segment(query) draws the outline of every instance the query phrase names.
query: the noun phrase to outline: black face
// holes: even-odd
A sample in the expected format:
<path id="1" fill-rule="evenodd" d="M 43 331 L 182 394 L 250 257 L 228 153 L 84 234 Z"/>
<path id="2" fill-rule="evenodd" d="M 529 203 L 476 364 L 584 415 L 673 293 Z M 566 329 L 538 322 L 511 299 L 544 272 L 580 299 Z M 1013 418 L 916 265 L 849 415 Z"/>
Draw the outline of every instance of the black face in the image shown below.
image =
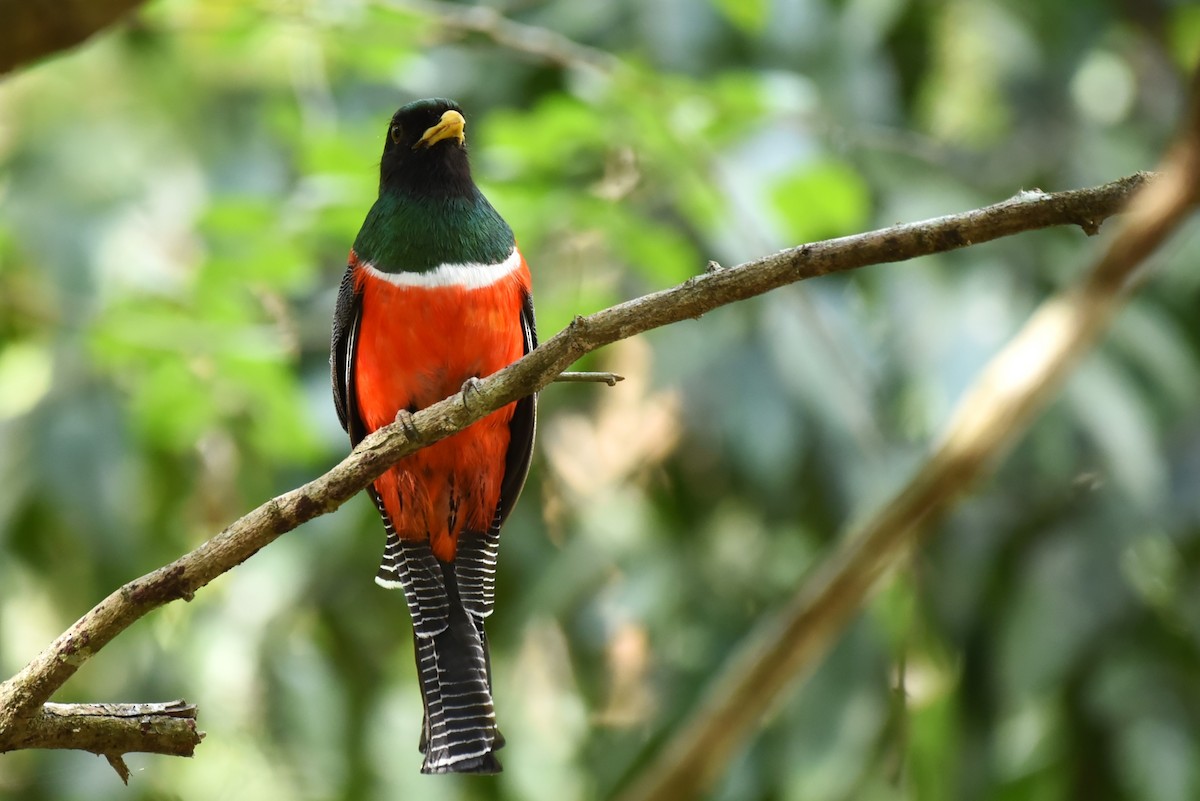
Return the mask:
<path id="1" fill-rule="evenodd" d="M 458 194 L 473 188 L 465 143 L 456 136 L 437 137 L 433 142 L 429 133 L 441 124 L 447 111 L 462 113 L 461 108 L 453 101 L 441 97 L 416 101 L 398 109 L 389 124 L 381 164 L 381 190 L 386 188 L 423 194 Z"/>

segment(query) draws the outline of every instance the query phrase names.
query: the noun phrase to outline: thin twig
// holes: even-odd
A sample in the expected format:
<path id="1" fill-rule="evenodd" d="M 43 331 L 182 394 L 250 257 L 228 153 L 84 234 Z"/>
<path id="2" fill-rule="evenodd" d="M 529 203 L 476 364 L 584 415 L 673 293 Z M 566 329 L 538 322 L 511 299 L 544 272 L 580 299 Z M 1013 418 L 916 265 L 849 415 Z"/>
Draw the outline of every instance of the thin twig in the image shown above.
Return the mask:
<path id="1" fill-rule="evenodd" d="M 1147 183 L 1148 175 L 1138 174 L 1094 188 L 1051 194 L 1028 192 L 986 208 L 785 250 L 739 266 L 700 274 L 677 286 L 574 320 L 569 326 L 516 363 L 483 380 L 472 389 L 469 406 L 461 392 L 411 416 L 411 429 L 398 423 L 384 427 L 362 441 L 352 454 L 325 474 L 254 509 L 202 545 L 169 564 L 124 585 L 83 616 L 18 673 L 0 686 L 0 751 L 10 747 L 40 712 L 41 706 L 86 661 L 139 618 L 173 600 L 190 599 L 195 591 L 245 560 L 284 533 L 317 516 L 335 510 L 402 457 L 454 433 L 504 405 L 543 388 L 585 354 L 605 345 L 668 324 L 697 318 L 709 311 L 806 278 L 960 248 L 1024 231 L 1060 225 L 1079 225 L 1090 231 L 1119 210 L 1133 191 Z"/>
<path id="2" fill-rule="evenodd" d="M 1128 294 L 1139 264 L 1194 210 L 1200 190 L 1200 93 L 1195 93 L 1183 134 L 1162 163 L 1163 175 L 1138 194 L 1118 234 L 1089 271 L 1077 283 L 1044 302 L 1015 338 L 988 364 L 960 402 L 933 451 L 915 475 L 880 510 L 845 536 L 840 547 L 814 572 L 784 609 L 762 622 L 728 664 L 691 717 L 675 728 L 676 734 L 619 798 L 623 801 L 695 798 L 719 777 L 778 697 L 816 664 L 880 580 L 916 545 L 928 524 L 996 463 L 1056 394 L 1066 376 L 1107 327 Z"/>
<path id="3" fill-rule="evenodd" d="M 382 0 L 382 4 L 401 11 L 412 12 L 435 20 L 442 29 L 462 33 L 473 33 L 485 36 L 507 49 L 563 67 L 584 68 L 609 73 L 619 70 L 622 64 L 620 59 L 601 49 L 589 47 L 551 30 L 510 20 L 494 9 L 479 5 L 463 5 L 435 0 Z"/>
<path id="4" fill-rule="evenodd" d="M 623 375 L 610 372 L 573 372 L 569 371 L 559 374 L 554 380 L 555 383 L 604 383 L 611 387 L 616 385 L 619 382 L 625 380 Z"/>

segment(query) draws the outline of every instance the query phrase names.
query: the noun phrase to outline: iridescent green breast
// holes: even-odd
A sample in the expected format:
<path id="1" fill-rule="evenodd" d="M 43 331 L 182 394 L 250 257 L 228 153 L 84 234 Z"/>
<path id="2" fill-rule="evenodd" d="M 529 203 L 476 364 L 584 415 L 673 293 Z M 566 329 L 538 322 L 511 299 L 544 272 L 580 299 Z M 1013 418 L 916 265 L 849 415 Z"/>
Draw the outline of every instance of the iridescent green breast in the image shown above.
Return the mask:
<path id="1" fill-rule="evenodd" d="M 353 246 L 359 258 L 384 273 L 425 272 L 444 264 L 499 264 L 509 257 L 514 247 L 513 232 L 481 193 L 476 190 L 469 194 L 411 196 L 390 192 L 382 193 L 369 212 Z"/>

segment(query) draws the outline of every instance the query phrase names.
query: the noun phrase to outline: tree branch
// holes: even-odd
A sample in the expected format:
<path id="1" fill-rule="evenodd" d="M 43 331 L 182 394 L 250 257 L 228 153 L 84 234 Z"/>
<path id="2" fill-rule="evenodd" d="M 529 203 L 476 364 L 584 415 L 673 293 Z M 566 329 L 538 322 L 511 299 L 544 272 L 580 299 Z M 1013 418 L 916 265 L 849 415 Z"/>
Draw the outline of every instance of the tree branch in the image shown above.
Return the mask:
<path id="1" fill-rule="evenodd" d="M 0 0 L 0 20 L 5 21 L 0 27 L 0 76 L 27 63 L 78 44 L 115 22 L 142 4 L 145 0 Z"/>
<path id="2" fill-rule="evenodd" d="M 205 734 L 196 728 L 196 707 L 181 700 L 163 703 L 129 704 L 45 704 L 38 713 L 28 720 L 15 735 L 0 745 L 0 753 L 23 749 L 79 749 L 106 756 L 127 784 L 129 774 L 121 758 L 126 753 L 139 752 L 191 757 Z"/>
<path id="3" fill-rule="evenodd" d="M 561 67 L 588 68 L 607 73 L 616 71 L 623 65 L 620 59 L 601 49 L 589 47 L 551 30 L 510 20 L 493 8 L 479 5 L 464 5 L 436 0 L 386 0 L 386 4 L 397 10 L 411 12 L 433 19 L 444 30 L 464 34 L 474 33 L 485 36 L 502 47 Z"/>
<path id="4" fill-rule="evenodd" d="M 575 320 L 569 326 L 516 363 L 483 380 L 471 391 L 469 404 L 460 392 L 412 416 L 412 435 L 397 423 L 383 428 L 363 440 L 353 453 L 323 476 L 264 503 L 197 548 L 169 564 L 124 585 L 90 610 L 17 674 L 0 686 L 0 751 L 9 750 L 31 724 L 47 700 L 86 661 L 140 617 L 173 600 L 190 599 L 195 591 L 248 558 L 284 533 L 317 516 L 337 509 L 403 456 L 450 435 L 504 405 L 545 387 L 583 355 L 599 347 L 664 325 L 698 317 L 711 310 L 810 277 L 952 250 L 1024 231 L 1060 225 L 1079 225 L 1090 234 L 1107 217 L 1117 212 L 1135 190 L 1148 182 L 1148 176 L 1140 173 L 1096 188 L 1049 194 L 1034 190 L 982 209 L 785 250 L 739 266 L 703 272 L 684 283 Z"/>
<path id="5" fill-rule="evenodd" d="M 1137 194 L 1118 234 L 1096 262 L 1075 284 L 1043 302 L 1016 337 L 986 366 L 963 397 L 929 457 L 913 477 L 867 521 L 849 531 L 835 552 L 805 581 L 789 604 L 760 624 L 722 671 L 690 718 L 674 729 L 677 733 L 621 796 L 620 801 L 695 798 L 717 779 L 774 703 L 806 671 L 815 666 L 879 581 L 917 545 L 931 522 L 995 465 L 1057 393 L 1066 376 L 1102 334 L 1136 282 L 1138 265 L 1193 211 L 1200 196 L 1200 92 L 1194 91 L 1184 130 L 1160 166 L 1163 174 Z"/>
<path id="6" fill-rule="evenodd" d="M 5 743 L 0 752 L 24 749 L 78 749 L 100 754 L 120 754 L 139 752 L 190 756 L 205 734 L 196 729 L 196 707 L 182 700 L 161 703 L 119 704 L 45 704 L 19 736 Z"/>

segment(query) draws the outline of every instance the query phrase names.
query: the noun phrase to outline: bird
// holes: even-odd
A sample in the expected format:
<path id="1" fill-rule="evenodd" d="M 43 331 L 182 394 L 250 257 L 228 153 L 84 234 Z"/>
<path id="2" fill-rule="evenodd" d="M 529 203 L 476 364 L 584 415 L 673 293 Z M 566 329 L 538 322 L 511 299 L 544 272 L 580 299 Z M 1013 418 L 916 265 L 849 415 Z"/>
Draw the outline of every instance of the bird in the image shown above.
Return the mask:
<path id="1" fill-rule="evenodd" d="M 467 154 L 464 110 L 453 100 L 432 97 L 403 105 L 388 122 L 380 166 L 379 191 L 350 250 L 334 311 L 330 364 L 336 411 L 352 445 L 393 420 L 412 426 L 411 415 L 462 390 L 466 399 L 474 383 L 528 354 L 537 344 L 530 271 L 511 229 L 473 181 Z M 500 530 L 522 491 L 529 469 L 535 432 L 537 397 L 533 394 L 503 407 L 455 434 L 401 459 L 367 488 L 386 529 L 384 552 L 375 580 L 381 587 L 402 589 L 412 621 L 415 654 L 424 712 L 419 748 L 424 755 L 422 773 L 499 773 L 502 768 L 495 752 L 505 744 L 496 724 L 485 621 L 493 613 Z"/>

